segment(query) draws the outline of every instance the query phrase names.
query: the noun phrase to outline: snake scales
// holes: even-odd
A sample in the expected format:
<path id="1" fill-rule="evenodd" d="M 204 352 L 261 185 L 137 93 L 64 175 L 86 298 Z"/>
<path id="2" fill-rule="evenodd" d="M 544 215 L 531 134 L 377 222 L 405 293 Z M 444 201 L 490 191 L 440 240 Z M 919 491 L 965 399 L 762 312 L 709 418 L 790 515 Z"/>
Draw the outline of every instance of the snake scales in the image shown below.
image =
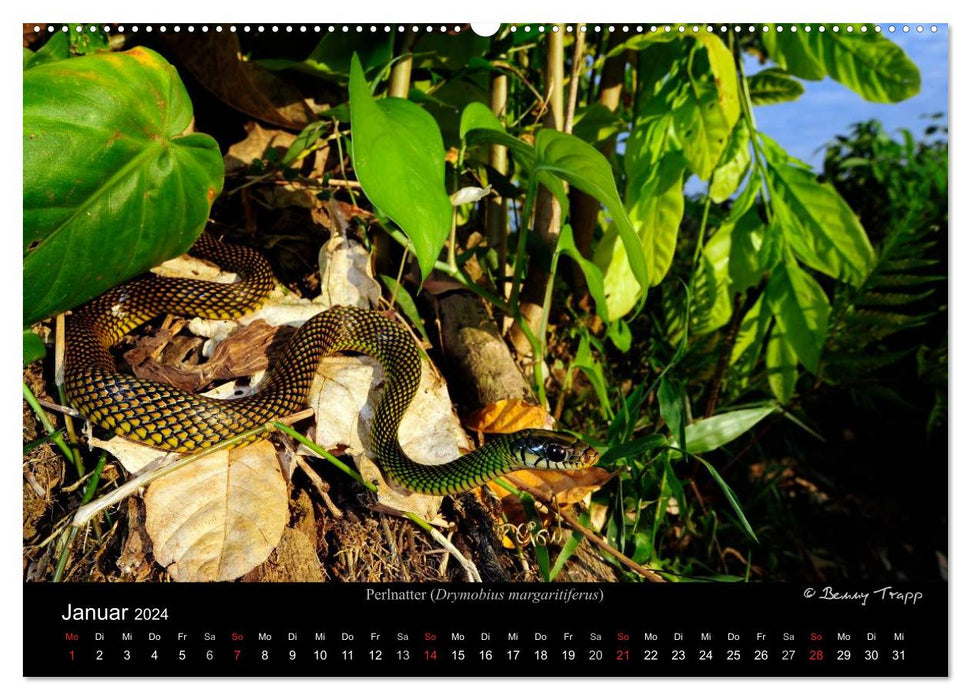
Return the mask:
<path id="1" fill-rule="evenodd" d="M 416 393 L 420 377 L 420 354 L 409 334 L 391 320 L 373 311 L 351 307 L 334 307 L 309 319 L 293 336 L 282 359 L 273 366 L 258 393 L 225 401 L 188 393 L 173 387 L 119 372 L 109 350 L 123 335 L 154 317 L 166 313 L 228 320 L 259 307 L 275 283 L 270 263 L 252 249 L 222 243 L 204 234 L 190 252 L 239 274 L 241 281 L 231 284 L 148 276 L 121 285 L 72 312 L 67 329 L 65 383 L 67 399 L 92 423 L 127 438 L 163 450 L 188 453 L 202 450 L 250 429 L 303 409 L 318 364 L 323 355 L 345 351 L 367 354 L 381 362 L 386 374 L 385 388 L 371 424 L 371 448 L 387 479 L 414 492 L 444 495 L 468 490 L 516 469 L 576 469 L 593 465 L 599 457 L 595 449 L 570 435 L 542 430 L 525 430 L 495 437 L 482 447 L 443 465 L 425 465 L 412 460 L 399 448 L 398 431 L 401 418 Z"/>

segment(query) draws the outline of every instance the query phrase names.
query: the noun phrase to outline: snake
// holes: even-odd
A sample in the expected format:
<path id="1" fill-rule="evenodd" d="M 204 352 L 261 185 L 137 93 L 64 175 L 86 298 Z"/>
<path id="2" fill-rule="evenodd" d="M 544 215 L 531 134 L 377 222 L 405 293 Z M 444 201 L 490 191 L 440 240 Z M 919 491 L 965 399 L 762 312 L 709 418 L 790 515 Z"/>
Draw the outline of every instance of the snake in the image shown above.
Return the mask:
<path id="1" fill-rule="evenodd" d="M 411 492 L 444 496 L 465 492 L 514 470 L 576 470 L 594 465 L 600 457 L 595 448 L 568 433 L 531 428 L 497 435 L 478 448 L 444 464 L 425 464 L 410 459 L 400 446 L 398 432 L 402 417 L 418 390 L 421 371 L 421 355 L 414 339 L 402 326 L 378 311 L 352 306 L 334 306 L 312 317 L 295 332 L 281 358 L 272 365 L 254 394 L 230 399 L 212 398 L 119 371 L 110 349 L 128 333 L 152 319 L 167 313 L 210 319 L 234 319 L 261 306 L 277 282 L 267 259 L 253 248 L 226 243 L 204 232 L 188 252 L 237 274 L 239 281 L 226 283 L 203 280 L 146 275 L 117 286 L 74 310 L 67 319 L 64 388 L 69 403 L 89 422 L 124 438 L 168 452 L 196 453 L 306 408 L 310 387 L 322 356 L 344 352 L 363 354 L 376 359 L 383 367 L 386 382 L 370 425 L 370 449 L 386 480 Z M 237 444 L 263 439 L 257 434 Z"/>

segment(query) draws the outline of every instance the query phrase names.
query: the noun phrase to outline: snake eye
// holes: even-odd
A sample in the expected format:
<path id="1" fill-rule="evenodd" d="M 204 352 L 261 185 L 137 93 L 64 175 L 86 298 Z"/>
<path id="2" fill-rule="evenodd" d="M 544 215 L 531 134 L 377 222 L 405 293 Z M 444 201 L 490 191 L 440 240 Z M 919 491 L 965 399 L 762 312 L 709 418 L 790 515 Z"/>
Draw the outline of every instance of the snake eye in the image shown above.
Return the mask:
<path id="1" fill-rule="evenodd" d="M 550 461 L 559 462 L 564 462 L 567 457 L 567 451 L 561 445 L 555 444 L 551 444 L 546 447 L 546 456 Z"/>

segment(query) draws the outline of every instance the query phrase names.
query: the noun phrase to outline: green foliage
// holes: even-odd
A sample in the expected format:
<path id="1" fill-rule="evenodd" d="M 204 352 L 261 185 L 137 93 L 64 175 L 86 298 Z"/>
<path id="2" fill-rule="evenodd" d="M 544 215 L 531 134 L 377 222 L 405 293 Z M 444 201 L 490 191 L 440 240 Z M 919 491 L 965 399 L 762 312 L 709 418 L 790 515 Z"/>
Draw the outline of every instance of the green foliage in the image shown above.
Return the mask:
<path id="1" fill-rule="evenodd" d="M 784 24 L 782 32 L 651 32 L 619 38 L 592 34 L 575 67 L 568 34 L 563 74 L 578 76 L 571 132 L 550 128 L 547 37 L 504 29 L 492 39 L 435 33 L 365 35 L 328 33 L 304 60 L 252 58 L 263 67 L 326 83 L 325 93 L 339 95 L 272 165 L 287 179 L 310 173 L 310 154 L 336 144 L 340 169 L 325 171 L 319 195 L 344 197 L 326 178 L 357 179 L 369 202 L 351 201 L 374 212 L 393 239 L 414 253 L 420 273 L 400 276 L 408 284 L 435 274 L 478 294 L 530 342 L 537 396 L 555 396 L 554 414 L 601 448 L 603 465 L 618 472 L 578 517 L 629 558 L 666 575 L 747 578 L 750 572 L 714 555 L 731 547 L 740 559 L 766 558 L 767 522 L 787 508 L 773 481 L 781 472 L 761 437 L 777 430 L 776 414 L 812 425 L 811 398 L 907 363 L 928 387 L 927 432 L 946 424 L 946 334 L 920 339 L 914 332 L 937 325 L 947 298 L 944 286 L 947 185 L 947 144 L 891 139 L 872 122 L 829 144 L 822 178 L 757 129 L 751 108 L 802 99 L 804 80 L 832 79 L 872 101 L 895 102 L 917 93 L 921 77 L 903 51 L 888 39 L 856 24 L 853 31 L 793 32 Z M 186 221 L 189 209 L 167 191 L 150 209 L 169 229 L 150 245 L 160 259 L 185 249 L 206 217 Z M 192 113 L 175 77 L 164 125 L 165 155 L 195 145 L 197 172 L 214 153 L 203 137 L 178 137 Z M 87 50 L 61 35 L 25 57 L 25 138 L 41 131 L 28 129 L 28 82 L 32 74 L 101 57 L 65 59 Z M 419 287 L 382 277 L 401 309 L 427 340 Z M 38 228 L 63 209 L 47 205 L 41 183 L 25 201 L 25 266 L 33 253 L 27 223 Z M 572 535 L 558 553 L 547 544 L 533 543 L 541 578 L 556 579 L 580 541 Z M 408 99 L 382 97 L 406 54 L 412 63 Z M 56 192 L 69 192 L 67 177 L 113 184 L 110 172 L 59 168 Z M 521 310 L 522 296 L 538 278 L 545 295 L 537 326 Z M 540 226 L 541 185 L 560 210 L 552 231 Z M 123 227 L 104 227 L 112 237 L 112 252 L 138 250 Z M 745 76 L 742 51 L 756 51 L 771 62 L 757 74 Z M 470 186 L 493 197 L 453 207 L 448 196 Z M 616 65 L 617 108 L 599 93 Z M 93 111 L 71 104 L 77 123 L 103 112 L 99 93 Z M 685 183 L 695 176 L 706 185 L 704 196 L 685 196 Z M 536 505 L 523 497 L 531 529 L 543 527 Z M 24 335 L 25 360 L 37 353 L 39 340 Z M 344 146 L 349 126 L 352 173 L 345 173 Z M 506 170 L 491 157 L 498 147 L 509 150 Z M 765 481 L 743 470 L 764 460 Z M 507 92 L 489 96 L 501 75 Z M 57 285 L 37 283 L 38 299 Z M 28 160 L 33 170 L 54 149 Z M 596 201 L 591 215 L 578 192 Z M 137 86 L 136 70 L 121 82 Z"/>
<path id="2" fill-rule="evenodd" d="M 375 206 L 398 225 L 411 241 L 424 279 L 429 275 L 449 233 L 452 219 L 452 209 L 444 184 L 445 169 L 444 150 L 440 131 L 434 119 L 418 105 L 400 98 L 373 99 L 360 62 L 356 59 L 352 62 L 349 88 L 353 159 L 355 171 L 365 193 Z"/>
<path id="3" fill-rule="evenodd" d="M 947 145 L 941 141 L 918 145 L 910 132 L 903 132 L 901 141 L 892 140 L 875 121 L 856 125 L 851 135 L 838 137 L 828 148 L 824 168 L 840 189 L 856 204 L 881 238 L 872 270 L 859 287 L 838 286 L 834 299 L 834 321 L 830 327 L 825 366 L 826 377 L 844 382 L 898 363 L 919 350 L 917 339 L 895 343 L 892 337 L 924 326 L 945 308 L 947 298 L 945 270 L 947 219 L 946 180 L 940 179 L 947 170 Z M 938 132 L 938 127 L 930 126 L 928 136 Z"/>
<path id="4" fill-rule="evenodd" d="M 875 31 L 873 25 L 839 25 L 823 25 L 826 31 L 803 31 L 802 27 L 792 27 L 781 25 L 769 25 L 769 31 L 763 34 L 763 42 L 770 56 L 781 69 L 794 76 L 809 80 L 819 80 L 828 75 L 868 100 L 876 102 L 898 102 L 916 95 L 920 90 L 920 75 L 918 69 L 899 46 Z"/>
<path id="5" fill-rule="evenodd" d="M 124 53 L 107 53 L 36 64 L 23 73 L 24 157 L 23 217 L 24 284 L 24 324 L 28 324 L 73 307 L 152 266 L 186 251 L 204 227 L 212 203 L 222 188 L 223 164 L 216 142 L 204 134 L 181 135 L 192 120 L 192 106 L 174 68 L 152 50 L 138 48 Z"/>
<path id="6" fill-rule="evenodd" d="M 803 94 L 805 89 L 799 81 L 795 80 L 786 73 L 778 68 L 768 68 L 748 78 L 748 87 L 750 99 L 753 106 L 768 105 L 797 100 Z"/>
<path id="7" fill-rule="evenodd" d="M 24 366 L 29 364 L 44 357 L 46 353 L 46 349 L 42 340 L 34 333 L 28 330 L 23 330 L 23 362 Z"/>

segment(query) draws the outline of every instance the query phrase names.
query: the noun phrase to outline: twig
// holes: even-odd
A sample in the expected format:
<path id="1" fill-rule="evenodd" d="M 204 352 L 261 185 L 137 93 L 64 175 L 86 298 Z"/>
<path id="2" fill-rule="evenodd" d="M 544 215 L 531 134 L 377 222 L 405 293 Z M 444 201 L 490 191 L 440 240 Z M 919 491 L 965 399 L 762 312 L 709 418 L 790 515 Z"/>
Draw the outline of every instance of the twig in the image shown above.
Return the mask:
<path id="1" fill-rule="evenodd" d="M 37 398 L 38 404 L 47 409 L 56 412 L 76 418 L 81 418 L 82 416 L 79 411 L 71 407 L 47 400 L 41 398 Z"/>
<path id="2" fill-rule="evenodd" d="M 473 563 L 465 558 L 458 550 L 445 536 L 419 516 L 411 512 L 406 512 L 403 514 L 425 531 L 452 555 L 465 571 L 469 582 L 478 583 L 482 582 L 481 576 Z"/>
<path id="3" fill-rule="evenodd" d="M 520 480 L 508 476 L 504 478 L 514 483 L 516 487 L 529 494 L 551 511 L 556 510 L 560 518 L 564 521 L 574 530 L 580 533 L 590 541 L 614 557 L 628 567 L 645 578 L 653 582 L 666 582 L 663 578 L 653 571 L 638 564 L 623 554 L 604 540 L 602 536 L 592 531 L 567 512 L 558 509 L 547 494 L 521 482 Z"/>
<path id="4" fill-rule="evenodd" d="M 333 518 L 338 519 L 343 518 L 343 513 L 338 509 L 329 496 L 329 486 L 320 476 L 306 461 L 301 455 L 295 455 L 295 461 L 297 466 L 308 478 L 327 508 Z"/>

